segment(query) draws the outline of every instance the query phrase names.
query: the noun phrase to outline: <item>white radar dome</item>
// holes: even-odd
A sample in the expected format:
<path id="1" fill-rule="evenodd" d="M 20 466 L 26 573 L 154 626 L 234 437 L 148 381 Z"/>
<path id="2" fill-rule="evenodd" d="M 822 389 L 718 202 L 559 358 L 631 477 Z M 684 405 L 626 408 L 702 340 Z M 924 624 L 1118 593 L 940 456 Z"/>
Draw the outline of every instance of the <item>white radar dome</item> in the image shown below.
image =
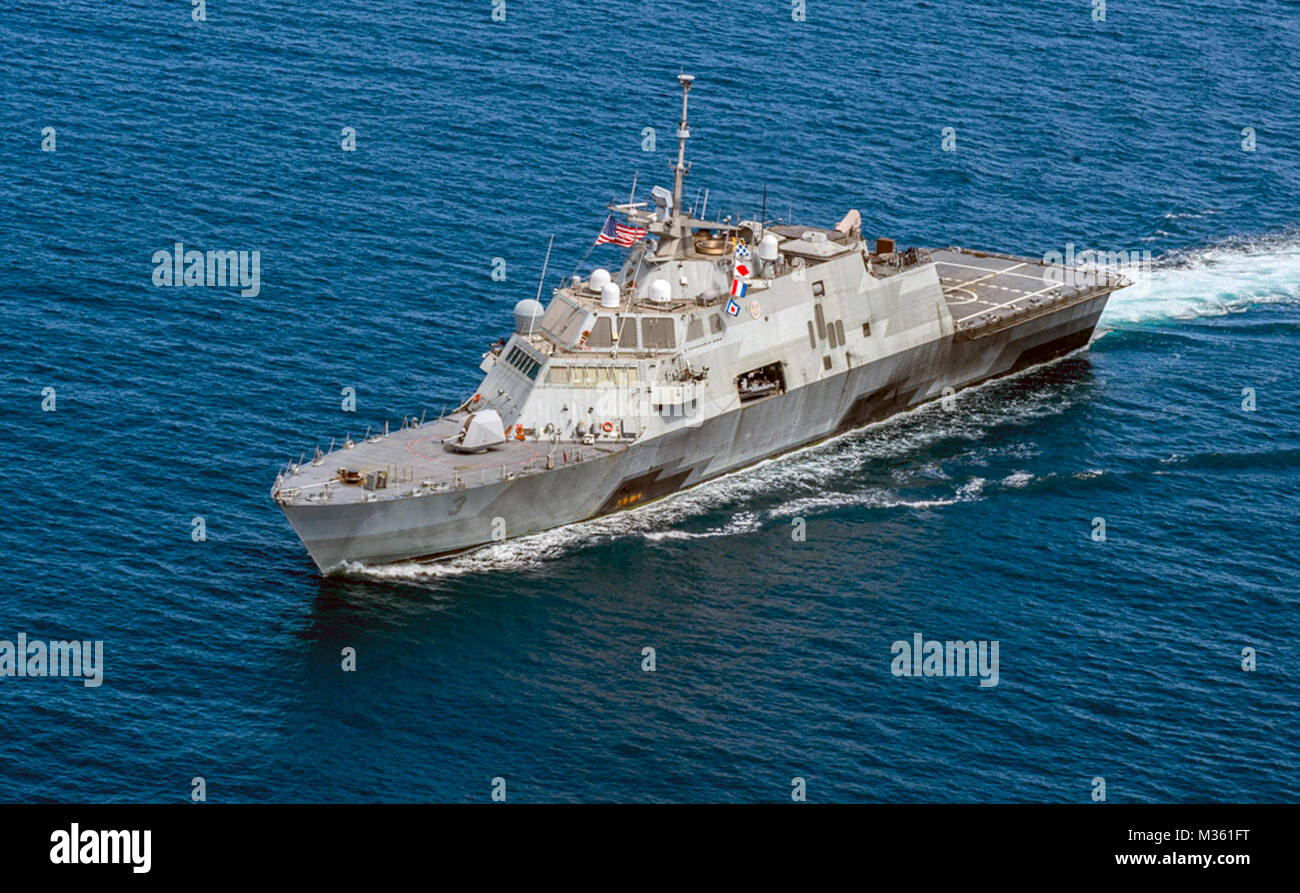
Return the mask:
<path id="1" fill-rule="evenodd" d="M 773 262 L 777 260 L 779 253 L 779 239 L 775 234 L 767 233 L 762 237 L 757 250 L 757 255 L 760 260 L 769 262 Z"/>
<path id="2" fill-rule="evenodd" d="M 601 288 L 601 308 L 613 309 L 620 307 L 620 290 L 617 284 L 611 282 L 606 282 Z"/>
<path id="3" fill-rule="evenodd" d="M 660 279 L 652 282 L 649 288 L 649 296 L 651 301 L 657 303 L 668 303 L 671 299 L 671 285 L 665 280 Z"/>
<path id="4" fill-rule="evenodd" d="M 545 312 L 542 304 L 534 299 L 525 299 L 518 302 L 514 308 L 515 332 L 522 334 L 527 334 L 534 330 Z"/>
<path id="5" fill-rule="evenodd" d="M 589 279 L 589 287 L 592 291 L 600 293 L 605 285 L 611 282 L 611 274 L 607 269 L 601 268 L 597 268 L 591 272 Z"/>

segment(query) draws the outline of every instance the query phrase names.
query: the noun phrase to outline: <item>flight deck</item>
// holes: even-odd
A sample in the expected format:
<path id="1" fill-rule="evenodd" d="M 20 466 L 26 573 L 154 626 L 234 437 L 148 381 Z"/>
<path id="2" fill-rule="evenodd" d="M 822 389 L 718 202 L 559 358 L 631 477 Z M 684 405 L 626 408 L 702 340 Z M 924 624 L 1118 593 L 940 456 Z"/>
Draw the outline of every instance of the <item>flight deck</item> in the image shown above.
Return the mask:
<path id="1" fill-rule="evenodd" d="M 1088 268 L 1069 268 L 1030 258 L 953 248 L 930 251 L 942 290 L 959 338 L 981 337 L 1038 315 L 1055 311 L 1122 286 L 1122 277 L 1111 271 Z"/>

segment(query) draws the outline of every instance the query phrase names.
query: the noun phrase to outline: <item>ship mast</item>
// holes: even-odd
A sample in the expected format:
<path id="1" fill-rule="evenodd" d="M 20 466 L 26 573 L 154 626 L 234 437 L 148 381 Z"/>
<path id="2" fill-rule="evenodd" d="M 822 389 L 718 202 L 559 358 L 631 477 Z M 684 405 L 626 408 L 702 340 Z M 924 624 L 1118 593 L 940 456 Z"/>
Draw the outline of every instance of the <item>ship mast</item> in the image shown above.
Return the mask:
<path id="1" fill-rule="evenodd" d="M 682 73 L 677 76 L 682 88 L 682 114 L 677 133 L 679 144 L 678 158 L 674 167 L 674 179 L 671 235 L 674 241 L 674 254 L 687 236 L 686 217 L 682 207 L 684 178 L 688 170 L 685 160 L 686 141 L 690 136 L 688 121 L 688 96 L 694 79 L 693 75 Z"/>

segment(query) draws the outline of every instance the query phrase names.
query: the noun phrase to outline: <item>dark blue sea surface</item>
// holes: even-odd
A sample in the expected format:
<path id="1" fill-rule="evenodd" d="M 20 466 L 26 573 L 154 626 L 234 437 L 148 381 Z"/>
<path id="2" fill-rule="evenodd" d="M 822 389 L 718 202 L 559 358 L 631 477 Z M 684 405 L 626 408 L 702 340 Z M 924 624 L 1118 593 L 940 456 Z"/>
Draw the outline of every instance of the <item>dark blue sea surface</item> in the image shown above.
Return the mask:
<path id="1" fill-rule="evenodd" d="M 809 2 L 806 22 L 792 22 L 787 3 L 508 2 L 502 23 L 489 3 L 207 2 L 204 23 L 183 3 L 14 0 L 0 10 L 0 288 L 7 485 L 0 514 L 0 638 L 103 640 L 105 682 L 0 677 L 0 800 L 185 801 L 201 775 L 210 801 L 486 801 L 499 775 L 511 801 L 787 801 L 797 775 L 813 801 L 1088 801 L 1100 776 L 1112 802 L 1300 799 L 1297 499 L 1300 485 L 1300 9 L 1293 3 L 1110 2 L 1100 23 L 1088 2 Z M 548 280 L 573 271 L 602 224 L 606 201 L 670 181 L 681 69 L 693 72 L 690 197 L 708 187 L 712 212 L 775 215 L 828 226 L 856 206 L 868 233 L 1039 256 L 1049 250 L 1151 251 L 1155 270 L 1112 301 L 1092 349 L 855 433 L 622 515 L 493 547 L 451 563 L 318 574 L 268 494 L 278 467 L 332 438 L 455 404 L 474 391 L 485 346 L 509 330 L 513 302 L 534 295 L 549 237 L 556 236 Z M 260 251 L 261 290 L 155 287 L 152 255 L 178 241 L 197 249 Z M 894 677 L 891 644 L 923 637 L 1000 642 L 1000 680 Z M 617 248 L 600 247 L 586 263 L 616 264 Z M 356 413 L 341 411 L 345 387 L 357 391 Z M 656 672 L 642 671 L 644 647 L 656 648 Z"/>

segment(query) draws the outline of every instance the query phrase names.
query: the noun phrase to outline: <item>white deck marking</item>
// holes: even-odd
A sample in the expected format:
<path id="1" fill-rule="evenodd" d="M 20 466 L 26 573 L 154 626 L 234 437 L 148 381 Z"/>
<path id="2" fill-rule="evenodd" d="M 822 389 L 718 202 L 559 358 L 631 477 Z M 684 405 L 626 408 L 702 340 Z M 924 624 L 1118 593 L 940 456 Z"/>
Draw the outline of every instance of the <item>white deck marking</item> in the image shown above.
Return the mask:
<path id="1" fill-rule="evenodd" d="M 996 270 L 987 273 L 987 275 L 963 282 L 961 286 L 963 289 L 967 289 L 971 286 L 988 279 L 994 278 L 1026 265 L 1023 261 L 1009 268 Z M 982 268 L 987 271 L 988 268 Z"/>
<path id="2" fill-rule="evenodd" d="M 995 305 L 989 306 L 981 310 L 961 318 L 958 322 L 989 312 L 1019 303 L 1033 297 L 1059 288 L 1057 285 L 1052 285 L 1031 293 L 1026 293 L 1014 299 Z"/>
<path id="3" fill-rule="evenodd" d="M 995 268 L 987 266 L 960 263 L 953 261 L 943 259 L 934 261 L 935 263 L 950 266 L 985 271 L 989 271 Z M 1015 266 L 1024 266 L 1028 261 L 1017 263 Z M 1007 261 L 1001 261 L 1004 263 Z"/>
<path id="4" fill-rule="evenodd" d="M 947 260 L 935 260 L 934 264 L 978 270 L 985 272 L 1006 272 L 1021 267 L 1032 264 L 1039 267 L 1041 265 L 1031 260 L 1017 262 L 1007 267 L 997 268 L 986 266 L 959 263 Z"/>
<path id="5" fill-rule="evenodd" d="M 990 268 L 965 264 L 955 264 L 949 261 L 935 261 L 936 265 L 960 266 L 968 269 L 979 270 L 988 274 L 971 280 L 960 280 L 955 276 L 946 278 L 959 281 L 964 285 L 968 285 L 1001 275 L 1007 275 L 1019 278 L 1025 278 L 1033 280 L 1041 280 L 1041 275 L 1012 272 L 1014 270 L 1029 265 L 1030 262 L 1022 262 L 1003 269 L 991 270 Z M 941 280 L 946 277 L 940 276 Z"/>

